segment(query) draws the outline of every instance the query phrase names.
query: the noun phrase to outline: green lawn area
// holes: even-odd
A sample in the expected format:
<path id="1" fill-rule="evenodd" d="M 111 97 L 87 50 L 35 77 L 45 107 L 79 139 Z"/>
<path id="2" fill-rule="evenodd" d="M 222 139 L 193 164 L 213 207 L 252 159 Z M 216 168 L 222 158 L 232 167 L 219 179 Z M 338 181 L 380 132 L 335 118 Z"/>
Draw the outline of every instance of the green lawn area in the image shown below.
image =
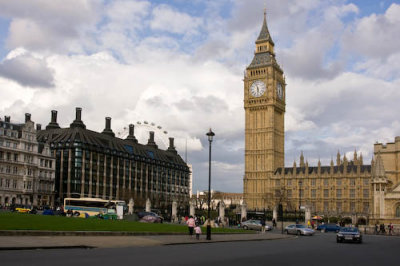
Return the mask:
<path id="1" fill-rule="evenodd" d="M 145 223 L 120 220 L 109 220 L 93 219 L 75 218 L 59 216 L 49 216 L 29 214 L 25 214 L 4 212 L 5 213 L 0 213 L 0 230 L 35 230 L 58 231 L 112 231 L 135 232 L 146 232 L 169 233 L 187 233 L 187 227 L 182 225 Z M 248 233 L 248 231 L 243 230 L 220 228 L 213 228 L 212 233 Z M 202 232 L 205 233 L 205 227 Z"/>

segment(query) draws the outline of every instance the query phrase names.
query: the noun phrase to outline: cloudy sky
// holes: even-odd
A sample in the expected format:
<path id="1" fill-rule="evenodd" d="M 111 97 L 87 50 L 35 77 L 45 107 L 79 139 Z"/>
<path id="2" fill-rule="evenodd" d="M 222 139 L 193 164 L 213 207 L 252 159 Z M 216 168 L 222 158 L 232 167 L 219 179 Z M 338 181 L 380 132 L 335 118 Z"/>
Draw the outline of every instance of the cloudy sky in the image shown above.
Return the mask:
<path id="1" fill-rule="evenodd" d="M 277 59 L 285 72 L 287 84 L 287 98 L 285 154 L 286 165 L 291 166 L 302 150 L 310 165 L 316 165 L 319 157 L 323 164 L 328 164 L 338 151 L 351 157 L 355 149 L 364 156 L 364 161 L 368 163 L 371 159 L 374 142 L 391 142 L 400 132 L 400 1 L 372 0 L 258 0 L 220 0 L 122 1 L 62 0 L 0 0 L 0 116 L 10 115 L 13 122 L 23 121 L 24 113 L 31 112 L 33 121 L 47 126 L 51 109 L 59 110 L 58 120 L 61 127 L 67 127 L 74 118 L 75 107 L 83 107 L 83 119 L 88 128 L 100 131 L 104 128 L 104 116 L 111 116 L 113 132 L 121 132 L 130 123 L 143 122 L 136 127 L 138 131 L 154 127 L 160 143 L 168 136 L 175 137 L 180 154 L 184 157 L 186 145 L 188 162 L 193 164 L 194 176 L 194 190 L 208 188 L 208 144 L 205 134 L 211 126 L 216 135 L 213 144 L 213 189 L 241 193 L 244 168 L 244 142 L 243 71 L 251 61 L 257 36 L 261 28 L 264 7 L 266 3 L 269 30 L 275 43 Z"/>

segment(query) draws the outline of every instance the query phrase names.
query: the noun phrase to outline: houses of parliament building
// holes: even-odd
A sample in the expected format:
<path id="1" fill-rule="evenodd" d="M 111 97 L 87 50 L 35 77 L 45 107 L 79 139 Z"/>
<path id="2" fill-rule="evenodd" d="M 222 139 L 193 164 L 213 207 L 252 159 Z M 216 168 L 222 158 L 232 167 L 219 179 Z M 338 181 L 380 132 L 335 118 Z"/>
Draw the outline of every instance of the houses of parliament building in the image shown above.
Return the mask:
<path id="1" fill-rule="evenodd" d="M 266 16 L 264 11 L 264 19 L 260 33 L 255 43 L 254 58 L 245 71 L 244 84 L 245 134 L 245 163 L 244 186 L 244 200 L 249 210 L 275 209 L 279 203 L 287 210 L 298 210 L 302 206 L 310 209 L 313 215 L 317 215 L 349 217 L 356 220 L 362 218 L 371 222 L 385 222 L 400 223 L 400 137 L 396 137 L 394 142 L 385 144 L 375 143 L 374 148 L 374 156 L 371 162 L 365 163 L 362 157 L 355 152 L 353 158 L 347 158 L 338 153 L 335 161 L 331 160 L 329 165 L 321 165 L 320 160 L 317 166 L 309 166 L 302 153 L 298 166 L 295 161 L 291 167 L 284 167 L 284 121 L 286 102 L 286 84 L 283 70 L 276 61 L 273 41 L 267 27 Z"/>

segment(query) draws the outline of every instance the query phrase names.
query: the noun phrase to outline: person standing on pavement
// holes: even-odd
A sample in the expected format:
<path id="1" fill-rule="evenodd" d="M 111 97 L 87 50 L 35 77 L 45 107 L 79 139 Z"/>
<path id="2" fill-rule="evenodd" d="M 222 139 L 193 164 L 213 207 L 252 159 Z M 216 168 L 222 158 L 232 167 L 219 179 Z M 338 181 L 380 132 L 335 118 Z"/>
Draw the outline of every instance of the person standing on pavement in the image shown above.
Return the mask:
<path id="1" fill-rule="evenodd" d="M 195 225 L 195 221 L 193 217 L 191 216 L 190 216 L 187 221 L 188 228 L 189 230 L 189 234 L 191 238 L 192 238 Z"/>
<path id="2" fill-rule="evenodd" d="M 273 218 L 272 221 L 273 227 L 276 228 L 277 226 L 275 218 Z"/>
<path id="3" fill-rule="evenodd" d="M 200 227 L 199 224 L 196 224 L 196 227 L 194 228 L 196 236 L 196 239 L 199 240 L 200 238 L 200 236 L 202 232 Z"/>

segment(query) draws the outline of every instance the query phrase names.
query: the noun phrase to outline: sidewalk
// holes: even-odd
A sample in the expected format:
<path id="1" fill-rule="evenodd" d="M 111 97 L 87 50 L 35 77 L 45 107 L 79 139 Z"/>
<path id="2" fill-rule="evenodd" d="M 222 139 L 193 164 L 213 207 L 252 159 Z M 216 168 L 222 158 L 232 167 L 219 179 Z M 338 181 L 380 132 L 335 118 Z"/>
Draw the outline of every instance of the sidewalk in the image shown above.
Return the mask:
<path id="1" fill-rule="evenodd" d="M 132 247 L 157 246 L 162 245 L 196 244 L 203 243 L 228 242 L 245 241 L 253 241 L 274 240 L 290 238 L 294 237 L 270 232 L 264 234 L 218 234 L 212 235 L 212 240 L 206 240 L 206 235 L 202 234 L 200 240 L 196 240 L 194 235 L 192 239 L 187 235 L 162 235 L 140 236 L 0 236 L 0 250 L 46 249 L 65 248 L 109 248 Z"/>

